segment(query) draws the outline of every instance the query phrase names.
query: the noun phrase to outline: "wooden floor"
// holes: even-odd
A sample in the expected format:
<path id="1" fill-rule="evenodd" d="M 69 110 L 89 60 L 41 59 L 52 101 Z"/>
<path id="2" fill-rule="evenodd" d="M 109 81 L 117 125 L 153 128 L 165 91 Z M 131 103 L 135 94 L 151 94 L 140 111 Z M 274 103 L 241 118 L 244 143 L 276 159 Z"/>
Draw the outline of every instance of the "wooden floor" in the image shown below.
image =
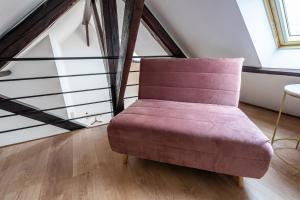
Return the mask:
<path id="1" fill-rule="evenodd" d="M 256 200 L 264 199 L 269 200 L 284 199 L 282 200 L 300 199 L 300 172 L 293 167 L 300 167 L 300 152 L 294 149 L 296 142 L 280 142 L 275 145 L 275 153 L 268 173 L 260 180 L 246 178 L 244 189 L 237 188 L 232 177 L 199 170 L 171 165 L 129 157 L 128 167 L 122 165 L 122 156 L 111 151 L 108 142 L 105 127 L 79 131 L 54 137 L 7 147 L 0 149 L 0 200 L 15 199 L 26 199 L 30 200 L 39 199 L 84 199 L 88 200 L 99 199 L 120 199 L 124 200 L 129 199 L 140 200 L 151 199 L 200 199 L 239 200 L 251 199 Z M 242 103 L 241 107 L 249 116 L 264 132 L 270 139 L 276 118 L 276 113 L 251 106 Z M 279 130 L 280 135 L 293 136 L 300 132 L 300 119 L 283 116 Z M 289 162 L 292 166 L 285 163 L 282 158 Z"/>

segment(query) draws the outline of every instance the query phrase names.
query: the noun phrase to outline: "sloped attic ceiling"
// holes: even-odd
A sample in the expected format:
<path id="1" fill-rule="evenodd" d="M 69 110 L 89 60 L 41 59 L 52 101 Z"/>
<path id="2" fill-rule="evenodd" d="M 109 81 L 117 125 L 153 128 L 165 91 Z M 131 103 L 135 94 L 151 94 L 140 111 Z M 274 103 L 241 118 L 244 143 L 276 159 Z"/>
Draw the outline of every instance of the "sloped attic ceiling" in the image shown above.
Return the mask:
<path id="1" fill-rule="evenodd" d="M 145 2 L 151 10 L 178 44 L 190 57 L 246 57 L 245 65 L 261 66 L 258 56 L 238 6 L 236 0 L 218 1 L 220 0 L 189 0 L 185 1 L 179 0 L 146 0 Z M 11 0 L 9 1 L 0 1 L 1 22 L 0 27 L 0 33 L 4 33 L 7 29 L 13 25 L 43 0 L 25 0 L 23 1 Z M 18 3 L 17 8 L 15 5 Z"/>
<path id="2" fill-rule="evenodd" d="M 5 34 L 13 28 L 16 24 L 17 19 L 21 20 L 28 17 L 28 13 L 29 14 L 34 11 L 35 13 L 38 6 L 42 7 L 41 12 L 33 15 L 39 15 L 44 13 L 43 7 L 50 5 L 51 1 L 48 2 L 42 1 L 37 6 L 33 0 L 31 6 L 30 5 L 29 0 L 25 6 L 30 7 L 30 9 L 26 9 L 22 10 L 12 18 L 5 18 L 3 25 L 1 22 L 0 27 L 3 31 L 5 37 L 2 41 L 6 44 L 7 42 L 11 42 L 9 43 L 16 42 L 12 41 L 13 37 L 17 37 L 16 32 L 19 36 L 20 26 L 17 31 L 13 30 L 13 33 Z M 136 45 L 135 50 L 138 55 L 166 55 L 166 53 L 162 47 L 158 44 L 145 27 L 141 23 L 139 30 L 139 32 Z M 31 41 L 28 46 L 28 37 L 25 42 L 23 37 L 19 37 L 19 38 L 15 40 L 20 42 L 19 43 L 25 44 L 27 46 L 20 46 L 12 47 L 9 45 L 3 46 L 2 50 L 5 50 L 1 52 L 1 56 L 5 57 L 9 57 L 12 53 L 16 55 L 20 55 L 20 51 L 16 52 L 15 50 L 20 50 L 21 48 L 26 49 L 31 46 L 34 41 Z M 123 19 L 124 11 L 124 0 L 117 0 L 118 8 L 119 21 L 120 31 L 120 35 L 121 35 Z M 68 2 L 77 2 L 76 5 L 80 3 L 81 4 L 85 4 L 85 0 L 68 0 Z M 62 35 L 67 35 L 65 32 L 70 32 L 70 25 L 65 31 L 58 34 L 60 38 Z M 13 0 L 5 5 L 9 8 L 13 7 L 14 0 Z M 36 24 L 34 20 L 31 25 L 29 20 L 27 23 L 29 25 L 20 29 L 27 28 Z M 75 20 L 79 20 L 81 25 L 82 16 L 78 15 Z M 13 52 L 7 52 L 6 48 L 14 49 Z M 62 6 L 62 9 L 58 8 L 58 10 L 65 9 L 66 6 Z M 8 35 L 9 35 L 10 41 L 6 41 Z M 51 10 L 56 10 L 55 9 L 52 4 Z M 55 3 L 55 0 L 51 0 L 54 1 L 54 5 L 60 5 L 57 3 Z M 0 7 L 0 12 L 2 8 L 3 12 L 4 11 L 3 7 Z M 99 0 L 95 2 L 99 5 Z M 48 23 L 49 19 L 46 19 L 46 23 Z M 53 19 L 52 15 L 48 18 Z M 9 27 L 6 31 L 5 27 Z M 36 28 L 32 27 L 31 29 L 33 30 Z M 32 39 L 34 37 L 28 36 Z M 60 0 L 61 3 L 64 0 Z M 54 23 L 56 26 L 57 22 Z M 84 12 L 82 8 L 82 13 Z M 29 32 L 31 32 L 30 27 Z M 37 30 L 33 32 L 38 32 Z M 23 32 L 25 34 L 28 32 Z M 34 38 L 39 38 L 38 36 Z M 93 25 L 93 22 L 90 23 Z"/>
<path id="3" fill-rule="evenodd" d="M 224 1 L 216 0 L 162 0 L 146 0 L 146 3 L 150 9 L 164 26 L 179 45 L 186 52 L 192 57 L 246 57 L 245 65 L 261 66 L 258 56 L 241 14 L 236 0 L 228 0 Z"/>
<path id="4" fill-rule="evenodd" d="M 1 21 L 0 26 L 0 37 L 4 34 L 21 20 L 28 14 L 36 7 L 41 3 L 45 1 L 46 0 L 21 0 L 23 1 L 17 0 L 3 0 L 5 1 L 0 1 L 0 17 Z"/>

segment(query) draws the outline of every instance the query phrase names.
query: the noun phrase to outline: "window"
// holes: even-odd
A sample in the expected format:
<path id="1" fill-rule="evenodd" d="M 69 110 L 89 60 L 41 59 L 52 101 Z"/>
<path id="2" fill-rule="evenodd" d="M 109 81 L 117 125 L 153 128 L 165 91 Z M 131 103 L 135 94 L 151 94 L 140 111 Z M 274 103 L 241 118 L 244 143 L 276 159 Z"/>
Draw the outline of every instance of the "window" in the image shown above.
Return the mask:
<path id="1" fill-rule="evenodd" d="M 273 31 L 278 46 L 296 46 L 296 45 L 300 47 L 300 0 L 265 0 L 266 6 L 269 16 Z"/>

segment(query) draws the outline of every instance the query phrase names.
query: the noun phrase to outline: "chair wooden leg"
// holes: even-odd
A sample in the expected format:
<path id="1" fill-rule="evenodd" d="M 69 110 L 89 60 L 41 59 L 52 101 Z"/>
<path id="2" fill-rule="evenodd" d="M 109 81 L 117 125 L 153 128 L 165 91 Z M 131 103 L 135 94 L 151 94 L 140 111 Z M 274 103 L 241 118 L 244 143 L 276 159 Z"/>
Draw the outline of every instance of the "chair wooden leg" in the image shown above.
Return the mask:
<path id="1" fill-rule="evenodd" d="M 237 176 L 235 178 L 237 186 L 240 188 L 243 188 L 244 186 L 244 181 L 243 177 Z"/>
<path id="2" fill-rule="evenodd" d="M 126 153 L 123 158 L 123 164 L 126 165 L 127 165 L 128 161 L 128 155 Z"/>

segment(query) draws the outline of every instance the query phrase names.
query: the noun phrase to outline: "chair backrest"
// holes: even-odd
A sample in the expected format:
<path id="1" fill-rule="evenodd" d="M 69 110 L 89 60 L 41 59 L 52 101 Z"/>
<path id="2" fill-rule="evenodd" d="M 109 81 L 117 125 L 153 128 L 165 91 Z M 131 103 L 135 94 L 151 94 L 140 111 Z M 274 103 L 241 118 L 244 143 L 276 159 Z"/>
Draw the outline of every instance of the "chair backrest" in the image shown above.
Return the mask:
<path id="1" fill-rule="evenodd" d="M 174 58 L 170 59 L 142 59 L 141 61 L 139 95 L 139 99 L 149 99 L 166 100 L 184 102 L 202 103 L 238 106 L 240 91 L 241 77 L 241 73 L 243 58 L 220 58 L 216 59 L 204 58 L 206 59 L 195 58 L 189 59 Z"/>

